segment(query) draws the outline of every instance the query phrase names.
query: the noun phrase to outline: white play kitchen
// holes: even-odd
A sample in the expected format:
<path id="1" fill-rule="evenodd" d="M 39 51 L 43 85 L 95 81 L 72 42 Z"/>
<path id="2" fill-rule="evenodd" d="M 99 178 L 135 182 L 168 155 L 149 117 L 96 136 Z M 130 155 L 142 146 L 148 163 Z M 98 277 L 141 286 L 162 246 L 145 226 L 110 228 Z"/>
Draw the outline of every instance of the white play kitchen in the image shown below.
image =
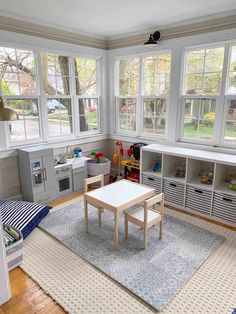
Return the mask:
<path id="1" fill-rule="evenodd" d="M 41 147 L 29 147 L 29 148 L 18 149 L 18 157 L 20 172 L 22 191 L 22 196 L 23 200 L 35 202 L 46 202 L 64 196 L 73 192 L 82 192 L 84 185 L 84 180 L 87 176 L 87 161 L 91 158 L 85 157 L 66 158 L 66 156 L 60 160 L 55 160 L 54 152 L 53 148 Z"/>

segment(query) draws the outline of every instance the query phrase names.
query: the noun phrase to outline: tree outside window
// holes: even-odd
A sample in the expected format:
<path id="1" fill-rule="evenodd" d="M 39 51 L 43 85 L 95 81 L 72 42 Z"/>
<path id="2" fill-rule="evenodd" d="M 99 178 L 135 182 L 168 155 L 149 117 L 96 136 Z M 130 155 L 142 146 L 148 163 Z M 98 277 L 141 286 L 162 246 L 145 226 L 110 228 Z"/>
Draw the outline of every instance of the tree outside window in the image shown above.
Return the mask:
<path id="1" fill-rule="evenodd" d="M 99 114 L 98 116 L 99 108 L 99 90 L 97 82 L 98 71 L 97 60 L 95 59 L 90 59 L 79 57 L 75 57 L 75 71 L 76 89 L 77 101 L 78 99 L 79 112 L 80 132 L 93 131 L 98 131 L 99 127 Z"/>
<path id="2" fill-rule="evenodd" d="M 149 56 L 144 58 L 143 61 L 144 65 L 143 82 L 144 95 L 143 100 L 143 132 L 145 133 L 158 135 L 164 137 L 165 135 L 166 118 L 167 102 L 167 96 L 169 95 L 170 83 L 171 59 L 170 53 L 162 54 Z"/>

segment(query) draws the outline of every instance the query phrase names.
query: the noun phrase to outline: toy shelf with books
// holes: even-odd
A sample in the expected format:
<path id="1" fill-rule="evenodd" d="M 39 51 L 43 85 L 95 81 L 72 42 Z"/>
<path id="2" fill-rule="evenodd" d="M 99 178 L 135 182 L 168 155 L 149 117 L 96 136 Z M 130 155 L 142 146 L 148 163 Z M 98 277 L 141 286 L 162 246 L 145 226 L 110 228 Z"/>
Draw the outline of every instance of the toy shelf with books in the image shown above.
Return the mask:
<path id="1" fill-rule="evenodd" d="M 21 264 L 23 260 L 23 236 L 21 232 L 16 228 L 7 224 L 3 224 L 3 235 L 6 251 L 6 256 L 8 268 L 9 271 L 15 268 Z"/>
<path id="2" fill-rule="evenodd" d="M 141 151 L 140 178 L 141 183 L 155 187 L 158 193 L 164 192 L 165 196 L 165 203 L 174 207 L 183 209 L 206 217 L 210 217 L 215 220 L 236 226 L 236 156 L 234 155 L 208 151 L 199 150 L 173 146 L 156 144 L 153 144 L 142 147 Z M 154 166 L 158 162 L 157 172 Z"/>

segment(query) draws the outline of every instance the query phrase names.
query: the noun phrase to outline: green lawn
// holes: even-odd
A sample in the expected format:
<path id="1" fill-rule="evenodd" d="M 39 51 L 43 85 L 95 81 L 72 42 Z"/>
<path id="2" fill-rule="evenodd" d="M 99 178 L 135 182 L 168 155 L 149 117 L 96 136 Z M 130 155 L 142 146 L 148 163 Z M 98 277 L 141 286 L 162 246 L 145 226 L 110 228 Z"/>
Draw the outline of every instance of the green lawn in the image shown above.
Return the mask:
<path id="1" fill-rule="evenodd" d="M 200 125 L 199 130 L 199 132 L 193 125 L 189 124 L 186 124 L 184 127 L 184 137 L 191 138 L 209 139 L 212 138 L 213 134 L 213 126 Z M 225 129 L 225 137 L 229 137 L 233 139 L 236 139 L 236 125 L 232 125 L 234 124 L 230 125 L 227 125 Z"/>

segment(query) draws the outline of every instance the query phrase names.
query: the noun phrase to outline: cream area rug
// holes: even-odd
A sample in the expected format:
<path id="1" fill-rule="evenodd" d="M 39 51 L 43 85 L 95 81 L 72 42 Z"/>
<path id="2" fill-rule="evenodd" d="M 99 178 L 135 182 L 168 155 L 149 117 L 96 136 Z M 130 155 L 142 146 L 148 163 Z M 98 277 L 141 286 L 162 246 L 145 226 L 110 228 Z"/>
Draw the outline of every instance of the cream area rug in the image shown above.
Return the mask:
<path id="1" fill-rule="evenodd" d="M 131 293 L 81 258 L 55 239 L 40 229 L 38 228 L 24 241 L 24 262 L 22 267 L 42 288 L 47 293 L 65 309 L 69 313 L 140 313 L 150 313 L 157 312 Z M 227 239 L 205 262 L 187 283 L 169 303 L 161 313 L 189 314 L 190 313 L 202 314 L 211 313 L 217 313 L 221 314 L 228 313 L 232 314 L 232 310 L 236 305 L 236 233 L 190 216 L 167 209 L 166 213 L 216 233 L 220 234 Z"/>

